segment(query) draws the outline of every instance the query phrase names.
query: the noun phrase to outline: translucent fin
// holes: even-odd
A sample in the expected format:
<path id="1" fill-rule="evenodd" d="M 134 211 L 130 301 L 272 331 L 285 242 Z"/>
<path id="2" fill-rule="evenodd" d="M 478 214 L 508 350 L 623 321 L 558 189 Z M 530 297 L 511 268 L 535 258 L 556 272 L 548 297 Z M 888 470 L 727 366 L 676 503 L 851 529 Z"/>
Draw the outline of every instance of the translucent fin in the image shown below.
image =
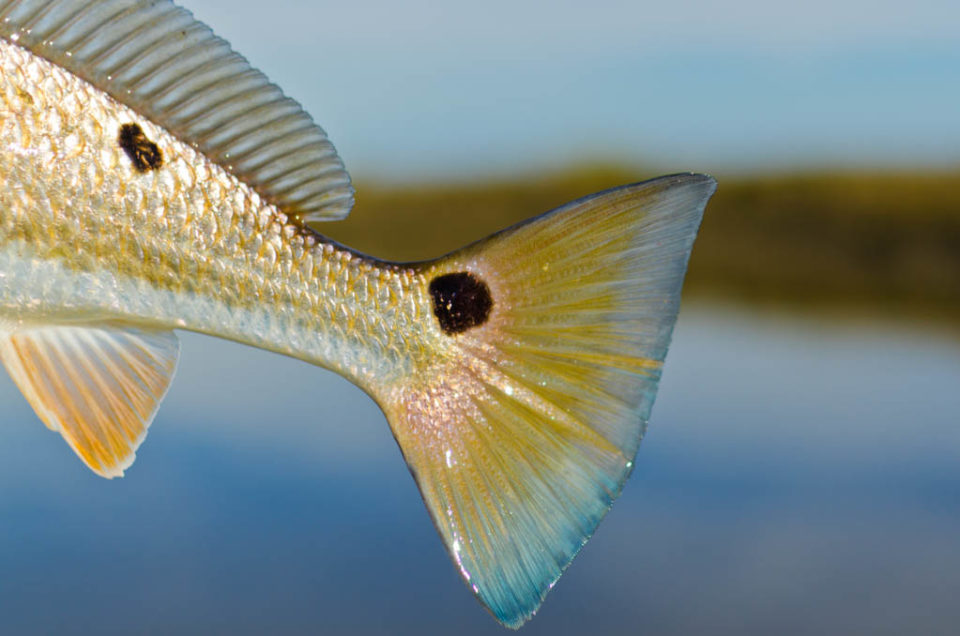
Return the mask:
<path id="1" fill-rule="evenodd" d="M 517 628 L 535 612 L 554 583 L 593 532 L 626 481 L 650 413 L 678 309 L 683 277 L 705 204 L 716 188 L 712 178 L 700 175 L 677 175 L 608 191 L 574 202 L 423 267 L 434 297 L 438 336 L 447 345 L 428 368 L 378 397 L 434 521 L 463 578 L 485 606 L 507 627 Z"/>
<path id="2" fill-rule="evenodd" d="M 60 432 L 70 446 L 89 468 L 101 476 L 109 478 L 120 476 L 131 464 L 175 372 L 179 351 L 179 341 L 173 331 L 146 331 L 132 328 L 88 327 L 46 327 L 16 332 L 0 340 L 0 359 L 37 414 L 51 430 Z"/>
<path id="3" fill-rule="evenodd" d="M 168 0 L 0 0 L 0 35 L 61 66 L 104 91 L 199 150 L 288 213 L 313 221 L 340 219 L 348 215 L 353 203 L 353 187 L 338 155 L 326 135 L 299 106 L 204 25 Z"/>

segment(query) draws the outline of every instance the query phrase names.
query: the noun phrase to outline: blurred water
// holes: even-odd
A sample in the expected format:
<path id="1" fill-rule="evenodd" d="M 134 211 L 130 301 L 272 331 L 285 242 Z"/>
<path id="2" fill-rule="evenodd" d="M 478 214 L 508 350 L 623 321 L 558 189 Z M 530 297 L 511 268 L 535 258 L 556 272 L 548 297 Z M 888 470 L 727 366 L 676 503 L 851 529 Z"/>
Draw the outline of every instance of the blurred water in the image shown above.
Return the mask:
<path id="1" fill-rule="evenodd" d="M 762 634 L 949 634 L 960 624 L 960 427 L 960 342 L 919 325 L 878 325 L 688 304 L 682 313 L 650 431 L 625 494 L 523 633 Z M 504 634 L 473 600 L 446 557 L 379 411 L 365 395 L 330 373 L 268 354 L 187 334 L 179 376 L 135 464 L 125 479 L 106 482 L 88 472 L 57 437 L 44 429 L 6 378 L 0 384 L 0 400 L 7 415 L 0 442 L 0 633 L 205 633 Z"/>

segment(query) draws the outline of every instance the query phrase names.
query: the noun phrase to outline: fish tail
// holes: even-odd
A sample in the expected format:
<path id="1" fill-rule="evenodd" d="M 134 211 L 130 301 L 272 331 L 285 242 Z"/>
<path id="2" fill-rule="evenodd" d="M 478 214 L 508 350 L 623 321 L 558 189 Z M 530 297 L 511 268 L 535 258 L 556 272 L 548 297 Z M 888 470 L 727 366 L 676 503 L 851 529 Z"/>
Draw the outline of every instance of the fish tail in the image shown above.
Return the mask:
<path id="1" fill-rule="evenodd" d="M 625 484 L 648 420 L 678 310 L 683 277 L 706 202 L 717 188 L 713 178 L 686 173 L 613 189 L 576 201 L 423 266 L 440 345 L 428 366 L 386 390 L 378 398 L 434 522 L 466 584 L 497 619 L 508 627 L 519 628 L 538 608 L 549 590 L 590 536 Z"/>

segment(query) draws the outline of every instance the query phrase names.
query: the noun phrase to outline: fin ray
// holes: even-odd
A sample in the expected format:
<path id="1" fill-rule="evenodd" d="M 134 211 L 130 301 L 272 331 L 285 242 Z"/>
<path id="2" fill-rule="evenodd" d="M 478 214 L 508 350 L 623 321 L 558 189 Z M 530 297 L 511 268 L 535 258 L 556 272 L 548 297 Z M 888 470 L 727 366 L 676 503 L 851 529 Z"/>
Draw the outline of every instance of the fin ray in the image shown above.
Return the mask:
<path id="1" fill-rule="evenodd" d="M 595 194 L 423 266 L 425 280 L 464 271 L 488 284 L 494 305 L 486 322 L 450 337 L 450 350 L 430 362 L 432 366 L 385 389 L 371 388 L 381 404 L 435 524 L 463 578 L 485 606 L 506 626 L 517 628 L 535 612 L 554 583 L 593 532 L 628 477 L 651 410 L 679 304 L 680 291 L 693 240 L 716 182 L 703 175 L 677 175 Z"/>
<path id="2" fill-rule="evenodd" d="M 51 326 L 18 331 L 0 339 L 0 359 L 39 417 L 50 429 L 59 432 L 78 456 L 96 473 L 107 478 L 118 476 L 131 464 L 175 372 L 179 349 L 178 337 L 171 331 L 148 331 L 132 328 L 104 327 Z"/>
<path id="3" fill-rule="evenodd" d="M 353 189 L 348 174 L 327 135 L 300 107 L 201 22 L 169 0 L 0 0 L 0 35 L 61 66 L 104 91 L 194 147 L 286 212 L 310 222 L 346 218 L 353 206 Z M 300 178 L 293 183 L 276 175 L 296 171 Z"/>

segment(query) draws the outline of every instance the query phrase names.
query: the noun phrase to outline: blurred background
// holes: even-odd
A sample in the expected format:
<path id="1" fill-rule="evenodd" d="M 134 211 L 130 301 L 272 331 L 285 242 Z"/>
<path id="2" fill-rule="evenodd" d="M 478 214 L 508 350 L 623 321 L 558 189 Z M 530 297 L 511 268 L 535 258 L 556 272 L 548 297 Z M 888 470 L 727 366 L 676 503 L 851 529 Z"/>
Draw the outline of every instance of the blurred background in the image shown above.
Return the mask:
<path id="1" fill-rule="evenodd" d="M 504 226 L 596 190 L 675 171 L 709 172 L 720 180 L 693 253 L 681 314 L 648 434 L 625 492 L 524 634 L 956 634 L 960 621 L 960 131 L 960 4 L 946 0 L 816 0 L 792 4 L 757 0 L 648 3 L 625 1 L 352 2 L 191 0 L 187 5 L 311 112 L 330 134 L 357 183 L 357 206 L 349 220 L 318 229 L 372 255 L 407 260 L 439 255 Z M 103 481 L 84 468 L 61 440 L 43 427 L 6 377 L 0 383 L 6 423 L 0 433 L 0 633 L 499 634 L 502 630 L 473 599 L 449 561 L 377 407 L 357 389 L 330 372 L 254 350 L 184 333 L 181 370 L 134 467 L 123 480 Z"/>

